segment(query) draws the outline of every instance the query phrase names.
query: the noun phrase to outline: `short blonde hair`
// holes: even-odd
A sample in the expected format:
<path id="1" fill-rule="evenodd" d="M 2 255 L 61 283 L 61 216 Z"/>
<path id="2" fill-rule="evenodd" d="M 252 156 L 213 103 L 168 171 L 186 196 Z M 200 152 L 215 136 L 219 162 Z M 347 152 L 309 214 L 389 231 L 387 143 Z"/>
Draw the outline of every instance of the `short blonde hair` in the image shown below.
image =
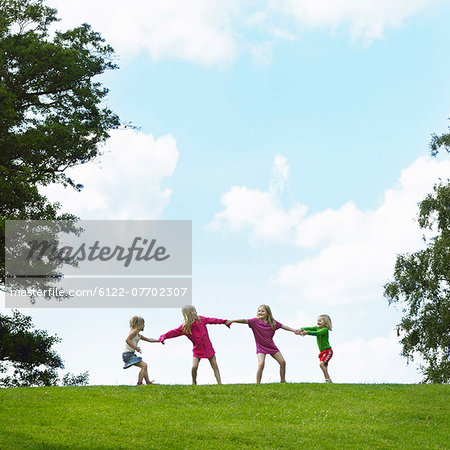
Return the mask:
<path id="1" fill-rule="evenodd" d="M 142 328 L 145 322 L 143 318 L 139 316 L 133 316 L 130 320 L 129 324 L 131 329 L 135 329 Z"/>
<path id="2" fill-rule="evenodd" d="M 328 330 L 332 331 L 332 323 L 331 319 L 328 315 L 325 314 L 321 315 L 318 317 L 322 319 L 324 323 L 326 328 L 328 328 Z"/>

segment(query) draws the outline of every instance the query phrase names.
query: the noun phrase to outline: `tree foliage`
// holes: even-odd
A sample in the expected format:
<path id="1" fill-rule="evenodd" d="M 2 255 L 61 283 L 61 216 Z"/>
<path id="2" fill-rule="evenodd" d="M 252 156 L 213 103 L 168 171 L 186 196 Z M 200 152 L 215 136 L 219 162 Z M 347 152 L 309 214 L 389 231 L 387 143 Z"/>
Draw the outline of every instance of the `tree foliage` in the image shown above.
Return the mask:
<path id="1" fill-rule="evenodd" d="M 89 376 L 88 372 L 83 372 L 82 374 L 76 375 L 69 373 L 65 374 L 62 379 L 62 385 L 65 386 L 84 386 L 88 384 Z"/>
<path id="2" fill-rule="evenodd" d="M 108 90 L 94 78 L 109 69 L 118 68 L 113 60 L 114 51 L 87 23 L 71 30 L 50 32 L 50 27 L 57 21 L 56 10 L 45 6 L 42 0 L 0 0 L 0 237 L 0 250 L 4 245 L 4 220 L 9 219 L 47 219 L 72 218 L 72 216 L 58 214 L 59 205 L 50 203 L 39 191 L 39 187 L 54 183 L 61 183 L 79 190 L 83 186 L 70 178 L 65 173 L 68 168 L 85 163 L 99 155 L 101 144 L 108 138 L 108 130 L 119 127 L 119 119 L 104 103 Z M 0 255 L 0 283 L 4 282 L 4 255 Z"/>
<path id="3" fill-rule="evenodd" d="M 441 383 L 450 383 L 450 231 L 450 184 L 448 180 L 434 186 L 434 190 L 419 205 L 418 223 L 425 233 L 424 240 L 426 245 L 425 249 L 409 254 L 398 255 L 394 273 L 394 281 L 386 284 L 384 293 L 390 304 L 394 303 L 401 304 L 404 315 L 397 327 L 397 333 L 401 337 L 402 353 L 409 360 L 414 360 L 415 355 L 419 354 L 425 363 L 421 367 L 424 382 Z M 439 136 L 434 136 L 431 145 L 432 152 L 435 156 L 441 147 L 450 144 L 450 134 Z"/>
<path id="4" fill-rule="evenodd" d="M 87 385 L 89 376 L 87 371 L 78 375 L 66 373 L 60 382 L 57 369 L 64 369 L 62 358 L 51 348 L 61 340 L 56 336 L 50 336 L 45 330 L 35 330 L 31 317 L 23 315 L 15 309 L 12 316 L 0 315 L 0 386 L 16 387 L 21 386 L 48 386 L 60 384 L 67 385 Z"/>
<path id="5" fill-rule="evenodd" d="M 48 385 L 55 384 L 57 377 L 56 369 L 64 366 L 57 354 L 51 351 L 52 345 L 60 340 L 56 337 L 48 336 L 46 332 L 32 329 L 31 317 L 23 316 L 16 310 L 12 317 L 0 315 L 0 375 L 0 385 L 7 386 L 13 386 Z M 40 365 L 44 365 L 43 370 Z"/>
<path id="6" fill-rule="evenodd" d="M 445 149 L 449 154 L 450 152 L 450 133 L 445 133 L 441 135 L 440 136 L 435 134 L 432 135 L 432 139 L 430 143 L 430 152 L 432 156 L 436 156 L 439 152 L 441 149 Z"/>

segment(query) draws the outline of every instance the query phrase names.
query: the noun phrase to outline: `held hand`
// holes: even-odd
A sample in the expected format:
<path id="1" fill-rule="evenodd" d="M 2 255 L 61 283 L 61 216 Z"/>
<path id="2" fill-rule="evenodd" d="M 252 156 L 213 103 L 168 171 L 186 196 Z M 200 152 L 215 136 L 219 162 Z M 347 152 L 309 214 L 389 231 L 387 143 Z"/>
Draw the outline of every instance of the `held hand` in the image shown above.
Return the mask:
<path id="1" fill-rule="evenodd" d="M 306 336 L 307 335 L 307 331 L 305 330 L 301 330 L 301 336 Z"/>
<path id="2" fill-rule="evenodd" d="M 295 329 L 294 332 L 296 335 L 301 335 L 301 330 L 299 329 Z"/>
<path id="3" fill-rule="evenodd" d="M 230 328 L 230 327 L 233 322 L 234 321 L 226 320 L 226 323 L 225 323 L 228 328 Z"/>
<path id="4" fill-rule="evenodd" d="M 159 341 L 162 342 L 160 343 L 164 345 L 165 344 L 164 340 Z"/>

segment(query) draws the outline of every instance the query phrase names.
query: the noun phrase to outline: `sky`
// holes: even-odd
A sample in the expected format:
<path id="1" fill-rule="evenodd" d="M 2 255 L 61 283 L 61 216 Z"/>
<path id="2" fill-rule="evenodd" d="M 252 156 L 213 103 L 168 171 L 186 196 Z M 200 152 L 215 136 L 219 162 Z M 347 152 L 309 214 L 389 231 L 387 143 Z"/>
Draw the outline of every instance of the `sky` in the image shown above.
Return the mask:
<path id="1" fill-rule="evenodd" d="M 44 189 L 49 198 L 83 219 L 141 219 L 192 220 L 193 302 L 200 315 L 230 319 L 255 317 L 259 304 L 269 304 L 277 321 L 295 328 L 315 325 L 318 314 L 330 314 L 334 324 L 329 339 L 335 353 L 328 368 L 332 379 L 340 383 L 418 383 L 421 378 L 415 362 L 408 364 L 402 356 L 395 328 L 401 317 L 401 308 L 391 307 L 383 296 L 383 285 L 392 279 L 396 254 L 423 249 L 422 233 L 417 222 L 417 205 L 431 190 L 435 183 L 450 176 L 450 158 L 446 155 L 430 158 L 428 145 L 432 134 L 449 130 L 450 74 L 448 21 L 450 2 L 437 0 L 343 1 L 283 0 L 266 1 L 226 0 L 97 2 L 52 0 L 47 3 L 59 9 L 58 30 L 89 22 L 116 50 L 120 69 L 103 74 L 98 80 L 111 90 L 106 103 L 124 120 L 140 128 L 113 130 L 100 159 L 69 171 L 84 188 L 81 194 L 55 185 Z M 123 370 L 121 356 L 131 316 L 140 315 L 146 320 L 145 336 L 155 337 L 183 323 L 180 308 L 134 308 L 46 309 L 26 308 L 21 311 L 31 316 L 35 325 L 63 339 L 56 347 L 70 373 L 90 372 L 90 384 L 136 384 L 138 369 Z M 209 331 L 224 383 L 252 383 L 255 379 L 257 361 L 253 336 L 248 326 L 235 324 L 230 328 L 210 324 Z M 191 341 L 182 337 L 159 344 L 141 343 L 151 378 L 162 384 L 190 384 Z M 322 382 L 315 337 L 299 337 L 279 329 L 274 339 L 287 362 L 287 382 Z M 266 363 L 262 382 L 278 382 L 278 364 L 271 360 Z M 200 363 L 198 382 L 204 384 L 215 382 L 208 362 Z M 2 297 L 0 311 L 10 315 Z"/>

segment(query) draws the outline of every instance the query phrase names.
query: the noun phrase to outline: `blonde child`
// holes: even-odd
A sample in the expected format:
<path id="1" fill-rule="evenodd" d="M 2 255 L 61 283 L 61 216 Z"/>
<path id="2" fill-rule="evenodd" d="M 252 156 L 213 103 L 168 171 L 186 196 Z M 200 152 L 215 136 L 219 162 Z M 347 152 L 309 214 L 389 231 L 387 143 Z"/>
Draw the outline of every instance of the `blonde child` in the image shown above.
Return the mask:
<path id="1" fill-rule="evenodd" d="M 270 354 L 280 365 L 280 374 L 281 382 L 285 382 L 286 362 L 281 353 L 274 343 L 273 338 L 276 331 L 281 328 L 288 331 L 300 334 L 300 330 L 295 330 L 276 321 L 273 317 L 270 307 L 267 305 L 262 305 L 257 309 L 257 318 L 247 319 L 242 319 L 229 321 L 229 323 L 238 323 L 247 324 L 252 329 L 256 344 L 256 350 L 258 361 L 258 367 L 256 377 L 257 384 L 261 383 L 263 368 L 264 370 L 266 354 Z"/>
<path id="2" fill-rule="evenodd" d="M 205 358 L 209 360 L 218 384 L 221 384 L 221 378 L 214 351 L 208 333 L 206 326 L 208 324 L 225 324 L 229 326 L 226 319 L 209 318 L 197 315 L 197 312 L 194 306 L 190 305 L 182 307 L 182 312 L 184 319 L 184 324 L 175 329 L 168 332 L 160 336 L 159 340 L 163 343 L 165 339 L 173 338 L 184 335 L 193 342 L 193 361 L 191 373 L 192 375 L 192 384 L 197 385 L 197 371 L 200 360 Z"/>
<path id="3" fill-rule="evenodd" d="M 141 350 L 138 344 L 141 339 L 148 342 L 155 343 L 159 343 L 159 339 L 147 338 L 139 333 L 144 330 L 145 322 L 143 318 L 138 316 L 133 316 L 129 323 L 131 331 L 126 339 L 126 343 L 124 351 L 122 354 L 122 358 L 124 362 L 124 370 L 134 365 L 140 368 L 137 385 L 142 385 L 142 381 L 145 379 L 146 384 L 150 384 L 154 383 L 149 380 L 148 371 L 148 365 L 143 361 L 141 356 L 137 356 L 135 352 L 141 353 Z"/>
<path id="4" fill-rule="evenodd" d="M 304 327 L 300 328 L 302 336 L 309 335 L 316 336 L 320 353 L 319 354 L 320 366 L 325 378 L 325 382 L 332 383 L 331 379 L 328 372 L 328 363 L 333 355 L 333 351 L 329 343 L 329 331 L 332 331 L 332 323 L 331 318 L 327 315 L 320 315 L 317 320 L 317 327 Z"/>

